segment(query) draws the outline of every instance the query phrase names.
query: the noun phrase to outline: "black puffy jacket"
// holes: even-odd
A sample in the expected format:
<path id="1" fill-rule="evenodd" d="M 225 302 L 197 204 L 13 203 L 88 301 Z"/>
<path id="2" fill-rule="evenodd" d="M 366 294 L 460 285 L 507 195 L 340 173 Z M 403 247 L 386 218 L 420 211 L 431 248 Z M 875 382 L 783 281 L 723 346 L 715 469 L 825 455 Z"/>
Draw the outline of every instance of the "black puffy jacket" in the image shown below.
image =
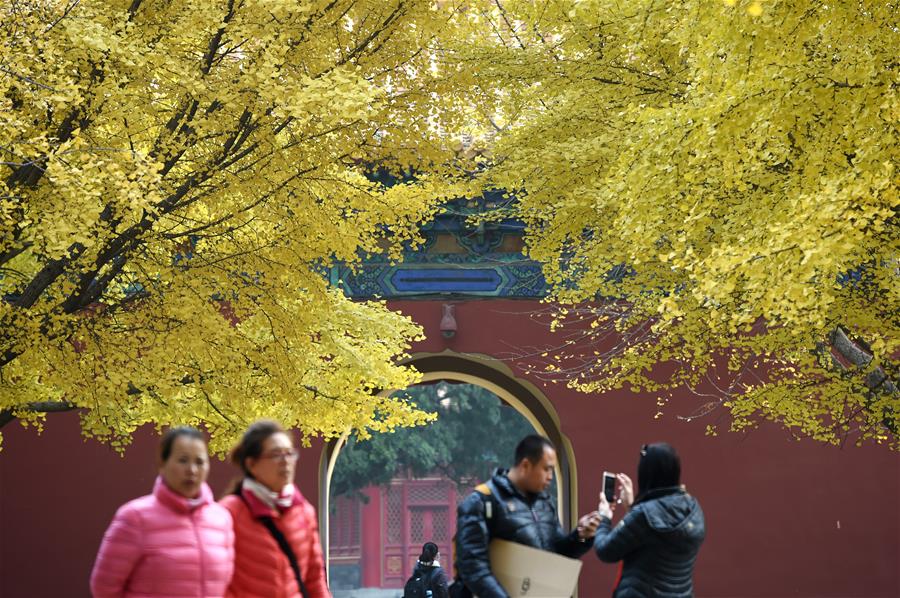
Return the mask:
<path id="1" fill-rule="evenodd" d="M 678 487 L 654 490 L 633 508 L 615 528 L 611 528 L 611 521 L 604 517 L 595 536 L 594 548 L 600 560 L 611 563 L 624 560 L 621 578 L 613 594 L 614 598 L 685 598 L 693 596 L 692 574 L 699 549 L 705 537 L 705 524 L 703 512 L 697 500 Z"/>
<path id="2" fill-rule="evenodd" d="M 574 558 L 578 558 L 590 550 L 590 543 L 579 540 L 577 531 L 567 534 L 562 529 L 555 507 L 546 493 L 527 496 L 516 489 L 510 481 L 505 470 L 498 470 L 485 488 L 481 487 L 470 495 L 459 505 L 456 542 L 456 564 L 458 574 L 467 587 L 480 598 L 506 598 L 507 594 L 491 572 L 488 553 L 489 540 L 496 538 L 511 541 Z M 491 519 L 486 518 L 486 507 L 491 509 Z"/>

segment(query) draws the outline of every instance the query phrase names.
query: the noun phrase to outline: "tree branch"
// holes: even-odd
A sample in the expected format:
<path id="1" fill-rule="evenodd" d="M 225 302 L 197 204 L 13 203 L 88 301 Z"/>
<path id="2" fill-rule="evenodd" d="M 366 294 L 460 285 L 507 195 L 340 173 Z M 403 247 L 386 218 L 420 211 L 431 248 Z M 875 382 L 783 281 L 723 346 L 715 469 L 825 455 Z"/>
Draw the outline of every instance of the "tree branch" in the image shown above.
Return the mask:
<path id="1" fill-rule="evenodd" d="M 15 411 L 29 411 L 39 413 L 64 412 L 73 410 L 79 407 L 69 402 L 45 401 L 41 402 L 32 402 L 18 407 L 5 409 L 0 412 L 0 429 L 16 418 Z"/>

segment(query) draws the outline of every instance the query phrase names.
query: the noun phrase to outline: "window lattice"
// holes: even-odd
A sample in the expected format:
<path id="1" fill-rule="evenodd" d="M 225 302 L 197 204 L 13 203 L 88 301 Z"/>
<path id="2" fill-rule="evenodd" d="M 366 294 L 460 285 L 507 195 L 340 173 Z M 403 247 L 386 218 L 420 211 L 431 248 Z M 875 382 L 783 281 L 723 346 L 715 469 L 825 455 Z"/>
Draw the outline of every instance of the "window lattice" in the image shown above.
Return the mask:
<path id="1" fill-rule="evenodd" d="M 409 488 L 409 502 L 415 504 L 438 504 L 445 503 L 448 497 L 449 485 L 447 482 L 438 482 L 440 483 L 414 485 Z"/>
<path id="2" fill-rule="evenodd" d="M 432 541 L 439 543 L 448 541 L 450 539 L 449 528 L 449 512 L 445 509 L 433 511 L 432 526 L 433 524 L 433 537 Z"/>
<path id="3" fill-rule="evenodd" d="M 329 533 L 331 547 L 335 554 L 345 556 L 357 553 L 360 541 L 361 507 L 359 501 L 348 497 L 338 497 L 334 503 L 334 511 L 330 516 Z"/>
<path id="4" fill-rule="evenodd" d="M 418 508 L 410 511 L 410 538 L 413 543 L 420 544 L 431 539 L 424 538 L 424 512 Z"/>
<path id="5" fill-rule="evenodd" d="M 387 490 L 386 513 L 386 518 L 387 526 L 386 532 L 387 542 L 395 544 L 401 542 L 402 536 L 402 520 L 403 516 L 402 507 L 402 488 L 398 486 L 390 486 Z"/>

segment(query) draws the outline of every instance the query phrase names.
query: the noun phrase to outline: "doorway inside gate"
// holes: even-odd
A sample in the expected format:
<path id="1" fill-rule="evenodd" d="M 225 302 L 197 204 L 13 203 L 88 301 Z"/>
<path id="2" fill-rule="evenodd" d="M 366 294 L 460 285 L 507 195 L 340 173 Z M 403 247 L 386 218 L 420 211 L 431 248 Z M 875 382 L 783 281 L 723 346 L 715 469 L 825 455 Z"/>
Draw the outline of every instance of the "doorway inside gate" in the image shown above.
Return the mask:
<path id="1" fill-rule="evenodd" d="M 456 532 L 456 510 L 458 503 L 497 468 L 511 466 L 516 445 L 523 436 L 536 433 L 548 436 L 558 447 L 559 464 L 550 494 L 556 498 L 562 521 L 568 526 L 569 510 L 571 455 L 559 433 L 553 413 L 542 407 L 532 389 L 496 383 L 501 380 L 437 370 L 425 373 L 424 383 L 399 392 L 422 409 L 437 414 L 437 420 L 425 426 L 376 435 L 364 440 L 351 435 L 332 445 L 329 459 L 327 509 L 323 509 L 323 539 L 328 557 L 330 586 L 336 598 L 392 598 L 400 596 L 426 541 L 436 543 L 440 551 L 440 562 L 451 577 L 453 570 L 453 539 Z M 522 400 L 524 391 L 531 395 L 531 404 Z M 516 379 L 504 374 L 506 383 Z M 415 364 L 422 371 L 421 361 Z"/>
<path id="2" fill-rule="evenodd" d="M 329 517 L 329 554 L 332 588 L 336 591 L 364 588 L 399 589 L 410 575 L 425 542 L 434 542 L 439 548 L 445 568 L 451 567 L 453 537 L 456 531 L 456 508 L 459 502 L 498 467 L 511 463 L 515 446 L 521 438 L 537 432 L 527 419 L 491 392 L 477 385 L 440 381 L 399 392 L 422 409 L 437 414 L 439 418 L 429 425 L 377 435 L 367 440 L 350 437 L 337 458 L 332 476 Z"/>

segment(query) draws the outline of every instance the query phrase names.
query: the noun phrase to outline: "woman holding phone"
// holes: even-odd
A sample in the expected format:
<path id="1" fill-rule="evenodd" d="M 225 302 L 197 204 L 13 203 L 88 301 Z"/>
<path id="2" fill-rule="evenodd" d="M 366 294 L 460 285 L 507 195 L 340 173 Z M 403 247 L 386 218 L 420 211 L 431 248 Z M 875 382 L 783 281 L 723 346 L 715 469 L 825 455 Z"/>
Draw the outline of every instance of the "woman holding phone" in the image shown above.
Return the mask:
<path id="1" fill-rule="evenodd" d="M 620 486 L 620 500 L 629 510 L 617 527 L 612 526 L 613 510 L 603 491 L 600 492 L 598 512 L 602 518 L 594 540 L 594 549 L 601 561 L 612 563 L 623 561 L 621 573 L 613 594 L 614 598 L 638 598 L 664 595 L 672 598 L 693 596 L 693 570 L 697 555 L 705 536 L 705 519 L 698 501 L 686 492 L 680 482 L 681 462 L 674 449 L 665 442 L 642 446 L 638 468 L 638 494 L 635 500 L 632 481 L 627 475 L 621 473 L 616 476 Z"/>

